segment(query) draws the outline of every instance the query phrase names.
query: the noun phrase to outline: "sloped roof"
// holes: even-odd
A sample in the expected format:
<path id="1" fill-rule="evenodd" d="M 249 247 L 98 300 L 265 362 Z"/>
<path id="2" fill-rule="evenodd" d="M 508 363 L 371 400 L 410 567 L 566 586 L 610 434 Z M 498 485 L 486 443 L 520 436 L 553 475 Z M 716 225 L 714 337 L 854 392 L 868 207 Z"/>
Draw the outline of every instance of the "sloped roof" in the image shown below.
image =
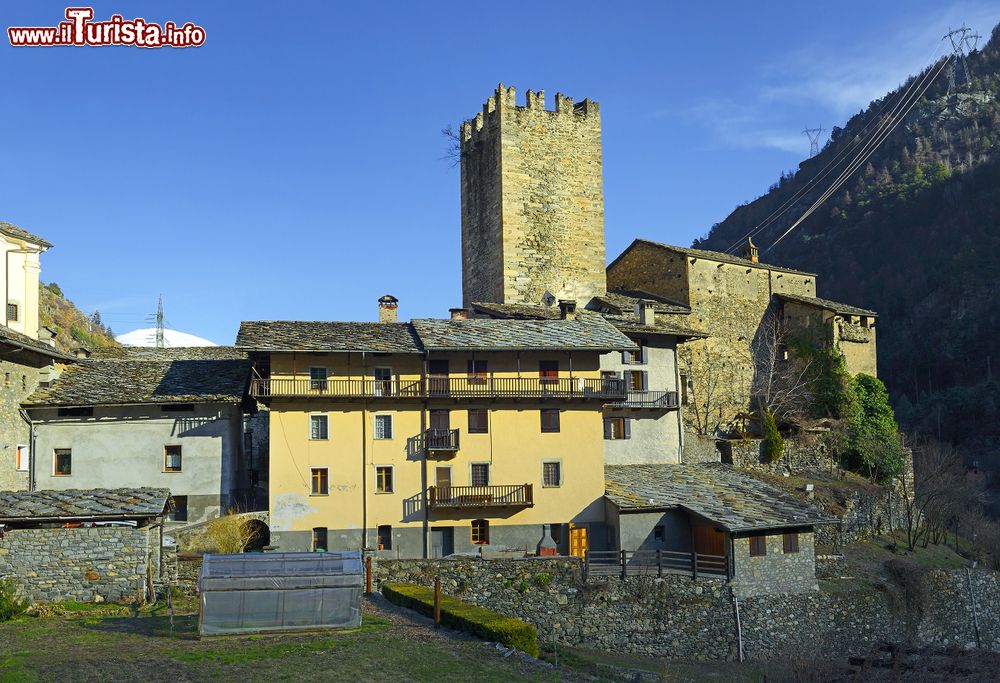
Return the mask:
<path id="1" fill-rule="evenodd" d="M 833 301 L 827 299 L 782 293 L 777 293 L 776 296 L 781 299 L 829 310 L 839 314 L 866 316 L 877 317 L 877 312 Z"/>
<path id="2" fill-rule="evenodd" d="M 604 307 L 613 308 L 623 313 L 634 312 L 635 306 L 640 300 L 654 301 L 654 308 L 657 313 L 674 314 L 690 314 L 690 307 L 683 304 L 655 294 L 639 290 L 609 290 L 606 294 L 593 297 L 588 307 L 593 308 L 597 305 Z"/>
<path id="3" fill-rule="evenodd" d="M 673 465 L 643 465 L 605 466 L 606 497 L 622 510 L 639 511 L 646 509 L 681 508 L 706 518 L 732 532 L 772 529 L 838 523 L 838 519 L 730 466 L 721 464 Z"/>
<path id="4" fill-rule="evenodd" d="M 0 345 L 11 345 L 15 347 L 57 359 L 69 361 L 75 361 L 76 357 L 60 351 L 44 342 L 31 338 L 24 334 L 11 329 L 4 325 L 0 324 Z"/>
<path id="5" fill-rule="evenodd" d="M 637 238 L 608 266 L 609 270 L 627 253 L 638 244 L 642 243 L 666 250 L 683 254 L 687 256 L 756 268 L 761 268 L 779 272 L 784 272 L 803 275 L 815 276 L 815 274 L 793 269 L 760 262 L 756 263 L 748 259 L 721 252 L 676 246 L 645 239 Z"/>
<path id="6" fill-rule="evenodd" d="M 53 245 L 44 239 L 8 222 L 0 221 L 0 233 L 11 237 L 33 243 L 45 248 L 51 248 Z"/>
<path id="7" fill-rule="evenodd" d="M 635 349 L 634 343 L 596 313 L 579 311 L 574 319 L 414 319 L 412 324 L 424 348 L 434 350 L 582 350 L 606 351 Z"/>
<path id="8" fill-rule="evenodd" d="M 90 519 L 96 518 L 111 519 L 128 519 L 157 516 L 164 513 L 171 492 L 166 488 L 130 488 L 126 489 L 94 489 L 84 490 L 0 491 L 0 521 L 28 521 Z"/>
<path id="9" fill-rule="evenodd" d="M 243 321 L 240 326 L 235 346 L 250 351 L 371 352 L 382 353 L 420 353 L 422 349 L 411 326 L 405 323 L 335 322 L 316 321 Z"/>
<path id="10" fill-rule="evenodd" d="M 76 365 L 66 369 L 50 387 L 37 389 L 23 404 L 27 406 L 83 406 L 161 403 L 238 402 L 243 398 L 249 377 L 249 362 L 245 354 L 229 347 L 212 347 L 197 349 L 126 349 L 124 357 L 80 360 Z"/>

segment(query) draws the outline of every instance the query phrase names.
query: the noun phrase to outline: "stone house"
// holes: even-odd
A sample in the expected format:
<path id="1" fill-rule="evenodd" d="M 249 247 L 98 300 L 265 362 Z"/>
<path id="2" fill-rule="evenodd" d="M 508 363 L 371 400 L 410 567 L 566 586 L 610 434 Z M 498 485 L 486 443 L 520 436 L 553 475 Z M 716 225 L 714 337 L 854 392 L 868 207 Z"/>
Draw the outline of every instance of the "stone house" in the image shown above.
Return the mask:
<path id="1" fill-rule="evenodd" d="M 814 535 L 815 526 L 839 523 L 836 518 L 725 464 L 701 464 L 693 465 L 643 465 L 607 466 L 606 471 L 606 550 L 640 551 L 633 561 L 639 564 L 651 562 L 657 550 L 668 565 L 684 571 L 690 562 L 697 562 L 701 573 L 728 575 L 735 594 L 743 596 L 777 593 L 798 593 L 816 590 Z"/>
<path id="2" fill-rule="evenodd" d="M 249 362 L 243 353 L 230 347 L 152 349 L 140 348 L 113 349 L 70 367 L 48 387 L 40 388 L 24 401 L 24 408 L 34 424 L 34 477 L 39 490 L 86 489 L 96 487 L 130 488 L 148 486 L 170 489 L 175 503 L 170 521 L 192 523 L 207 520 L 236 505 L 244 509 L 254 507 L 249 469 L 245 455 L 244 413 L 252 412 L 246 393 L 249 377 Z"/>
<path id="3" fill-rule="evenodd" d="M 163 551 L 162 534 L 163 521 L 168 512 L 169 491 L 164 489 L 137 488 L 18 492 L 0 491 L 0 579 L 12 579 L 19 587 L 19 592 L 34 602 L 122 600 L 134 596 L 148 596 L 149 581 L 158 583 L 171 573 L 172 557 Z"/>
<path id="4" fill-rule="evenodd" d="M 20 403 L 36 389 L 54 379 L 65 364 L 75 362 L 75 357 L 56 350 L 51 331 L 39 327 L 38 295 L 41 254 L 52 246 L 49 242 L 16 226 L 0 221 L 0 250 L 6 254 L 3 267 L 6 302 L 4 322 L 0 327 L 0 490 L 30 489 L 30 426 L 20 408 Z"/>

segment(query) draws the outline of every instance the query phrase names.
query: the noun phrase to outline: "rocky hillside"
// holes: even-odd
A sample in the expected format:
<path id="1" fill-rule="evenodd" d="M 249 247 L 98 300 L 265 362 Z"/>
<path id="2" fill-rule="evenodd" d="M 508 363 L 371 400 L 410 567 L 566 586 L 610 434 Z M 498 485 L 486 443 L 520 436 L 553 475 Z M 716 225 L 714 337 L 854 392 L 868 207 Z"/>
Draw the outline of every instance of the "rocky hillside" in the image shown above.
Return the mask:
<path id="1" fill-rule="evenodd" d="M 40 325 L 51 328 L 57 333 L 56 340 L 58 349 L 71 353 L 82 347 L 93 350 L 98 348 L 118 346 L 113 337 L 112 330 L 102 323 L 99 312 L 95 312 L 89 316 L 80 311 L 72 302 L 65 298 L 62 291 L 56 283 L 40 284 L 39 301 L 39 309 Z"/>
<path id="2" fill-rule="evenodd" d="M 829 164 L 836 170 L 827 177 L 834 178 L 853 154 L 850 144 L 900 99 L 906 86 L 875 102 L 841 127 L 833 127 L 831 140 L 820 154 L 802 163 L 796 172 L 784 175 L 764 196 L 735 210 L 694 246 L 724 251 L 789 201 L 791 208 L 755 237 L 763 260 L 818 273 L 819 295 L 879 310 L 879 373 L 890 389 L 902 426 L 959 443 L 1000 443 L 1000 257 L 1000 26 L 996 27 L 988 44 L 968 58 L 969 79 L 950 90 L 947 66 L 899 126 L 860 169 L 814 213 L 771 251 L 766 251 L 830 184 L 827 180 L 808 186 Z"/>

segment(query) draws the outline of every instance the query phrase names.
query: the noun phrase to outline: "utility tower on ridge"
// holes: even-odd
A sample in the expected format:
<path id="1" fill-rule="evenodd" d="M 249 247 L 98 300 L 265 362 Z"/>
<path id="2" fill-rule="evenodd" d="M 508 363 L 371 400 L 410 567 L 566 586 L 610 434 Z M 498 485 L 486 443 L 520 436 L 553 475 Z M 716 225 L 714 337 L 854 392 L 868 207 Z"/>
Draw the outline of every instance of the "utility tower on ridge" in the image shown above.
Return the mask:
<path id="1" fill-rule="evenodd" d="M 949 68 L 949 92 L 954 91 L 959 86 L 970 81 L 966 59 L 968 53 L 976 49 L 980 35 L 972 33 L 973 29 L 967 27 L 963 24 L 959 29 L 950 29 L 943 38 L 950 41 L 953 53 L 953 60 Z"/>
<path id="2" fill-rule="evenodd" d="M 808 128 L 803 130 L 802 133 L 808 137 L 810 142 L 810 152 L 809 156 L 812 157 L 818 154 L 819 148 L 819 141 L 821 134 L 826 131 L 821 126 L 816 128 Z"/>
<path id="3" fill-rule="evenodd" d="M 151 320 L 155 323 L 155 332 L 152 340 L 156 348 L 165 348 L 165 337 L 164 333 L 165 327 L 165 321 L 162 302 L 162 294 L 158 298 L 157 311 L 155 315 L 146 319 Z"/>

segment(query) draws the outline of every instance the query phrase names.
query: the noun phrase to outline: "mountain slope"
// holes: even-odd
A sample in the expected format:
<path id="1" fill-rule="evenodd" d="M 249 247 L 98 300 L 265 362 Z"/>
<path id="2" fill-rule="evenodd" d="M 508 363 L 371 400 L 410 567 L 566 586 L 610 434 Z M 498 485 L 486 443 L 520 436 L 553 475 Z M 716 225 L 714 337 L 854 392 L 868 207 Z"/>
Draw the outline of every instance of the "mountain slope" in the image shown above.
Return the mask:
<path id="1" fill-rule="evenodd" d="M 770 252 L 764 251 L 797 219 L 829 183 L 821 182 L 755 238 L 765 261 L 818 273 L 819 295 L 879 310 L 879 372 L 888 385 L 905 426 L 961 442 L 972 433 L 1000 438 L 1000 389 L 993 380 L 993 365 L 1000 367 L 1000 237 L 1000 25 L 987 45 L 968 59 L 972 80 L 949 95 L 947 72 L 941 74 L 895 132 L 839 191 Z M 831 140 L 821 153 L 803 163 L 794 175 L 784 176 L 766 195 L 736 210 L 694 246 L 723 251 L 764 220 L 836 158 L 880 114 L 901 97 L 902 88 L 852 118 L 843 129 L 834 128 Z"/>
<path id="2" fill-rule="evenodd" d="M 112 331 L 101 322 L 99 312 L 88 317 L 70 301 L 66 299 L 56 283 L 40 284 L 39 293 L 39 320 L 41 325 L 49 328 L 56 332 L 56 345 L 59 350 L 71 353 L 82 347 L 92 350 L 110 346 L 118 346 L 113 337 Z"/>

